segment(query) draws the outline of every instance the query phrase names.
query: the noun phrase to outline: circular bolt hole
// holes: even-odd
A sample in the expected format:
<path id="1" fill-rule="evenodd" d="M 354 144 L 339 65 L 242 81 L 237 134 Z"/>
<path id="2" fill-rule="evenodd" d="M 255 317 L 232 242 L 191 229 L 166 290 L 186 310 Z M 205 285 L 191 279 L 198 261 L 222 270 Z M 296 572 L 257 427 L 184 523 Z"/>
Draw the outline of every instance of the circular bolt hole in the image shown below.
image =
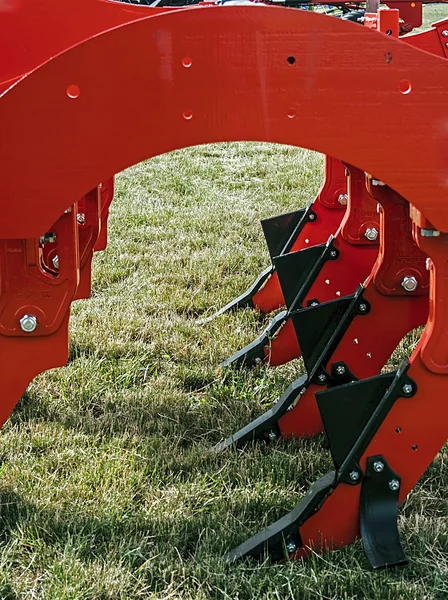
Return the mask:
<path id="1" fill-rule="evenodd" d="M 402 429 L 401 427 L 396 427 L 395 431 L 397 434 L 401 433 Z"/>
<path id="2" fill-rule="evenodd" d="M 185 110 L 183 113 L 183 118 L 186 120 L 191 120 L 193 116 L 193 112 L 190 110 Z"/>
<path id="3" fill-rule="evenodd" d="M 417 451 L 418 449 L 418 445 L 414 445 L 410 448 L 414 451 Z"/>
<path id="4" fill-rule="evenodd" d="M 400 81 L 399 86 L 399 90 L 401 94 L 406 95 L 410 93 L 412 88 L 411 83 L 409 80 L 404 79 Z"/>
<path id="5" fill-rule="evenodd" d="M 291 65 L 294 65 L 296 60 L 294 56 L 290 56 L 287 58 L 287 62 Z"/>
<path id="6" fill-rule="evenodd" d="M 80 95 L 80 89 L 78 85 L 72 84 L 67 87 L 66 92 L 67 96 L 72 99 L 77 99 Z"/>
<path id="7" fill-rule="evenodd" d="M 182 59 L 182 65 L 186 68 L 187 68 L 191 67 L 192 63 L 192 59 L 191 58 L 187 56 Z"/>

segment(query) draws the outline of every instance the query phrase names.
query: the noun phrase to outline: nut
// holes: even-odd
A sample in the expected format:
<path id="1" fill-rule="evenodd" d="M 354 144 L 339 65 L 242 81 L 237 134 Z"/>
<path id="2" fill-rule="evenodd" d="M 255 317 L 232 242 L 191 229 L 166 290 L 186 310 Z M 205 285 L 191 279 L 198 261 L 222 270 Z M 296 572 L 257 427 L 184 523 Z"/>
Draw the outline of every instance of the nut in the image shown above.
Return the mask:
<path id="1" fill-rule="evenodd" d="M 348 194 L 340 194 L 338 198 L 338 203 L 343 206 L 346 206 L 348 202 Z"/>
<path id="2" fill-rule="evenodd" d="M 25 314 L 19 321 L 21 329 L 25 332 L 28 333 L 35 331 L 38 325 L 37 317 L 34 315 Z"/>
<path id="3" fill-rule="evenodd" d="M 415 277 L 413 276 L 405 276 L 402 281 L 401 285 L 405 291 L 410 292 L 411 292 L 415 291 L 418 285 L 418 283 Z"/>
<path id="4" fill-rule="evenodd" d="M 364 235 L 369 241 L 373 241 L 377 240 L 378 236 L 378 232 L 376 228 L 372 227 L 373 228 L 367 228 Z"/>

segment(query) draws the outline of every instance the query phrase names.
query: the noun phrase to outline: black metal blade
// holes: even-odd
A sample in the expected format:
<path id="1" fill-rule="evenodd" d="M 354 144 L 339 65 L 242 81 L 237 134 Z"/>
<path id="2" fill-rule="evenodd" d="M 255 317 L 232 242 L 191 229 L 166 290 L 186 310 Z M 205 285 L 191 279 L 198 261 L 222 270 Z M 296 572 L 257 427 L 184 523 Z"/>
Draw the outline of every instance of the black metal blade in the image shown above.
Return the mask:
<path id="1" fill-rule="evenodd" d="M 362 484 L 360 504 L 360 530 L 366 555 L 373 569 L 377 569 L 389 567 L 406 565 L 408 561 L 401 544 L 397 523 L 399 500 L 399 491 L 401 484 L 401 479 L 399 475 L 393 472 L 382 455 L 367 458 L 366 474 Z"/>
<path id="2" fill-rule="evenodd" d="M 231 447 L 240 448 L 249 442 L 255 440 L 260 440 L 271 441 L 277 438 L 279 433 L 278 421 L 293 404 L 307 384 L 307 376 L 302 376 L 293 382 L 271 409 L 225 440 L 214 447 L 215 451 L 222 451 Z"/>

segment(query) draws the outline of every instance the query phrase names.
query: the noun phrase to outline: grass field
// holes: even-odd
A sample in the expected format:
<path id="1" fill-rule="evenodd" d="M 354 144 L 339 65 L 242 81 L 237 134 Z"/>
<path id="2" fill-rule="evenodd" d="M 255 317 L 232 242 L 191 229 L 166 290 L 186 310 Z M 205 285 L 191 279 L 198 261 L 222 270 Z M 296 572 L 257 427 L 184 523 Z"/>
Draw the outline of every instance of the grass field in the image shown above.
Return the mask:
<path id="1" fill-rule="evenodd" d="M 321 181 L 322 156 L 304 150 L 268 145 L 235 143 L 183 150 L 137 165 L 117 177 L 116 198 L 112 209 L 108 250 L 94 258 L 92 298 L 75 304 L 71 324 L 70 360 L 66 368 L 44 373 L 34 381 L 1 432 L 0 545 L 0 599 L 90 600 L 117 599 L 305 599 L 448 600 L 448 451 L 442 452 L 405 503 L 398 522 L 411 563 L 405 570 L 371 573 L 359 542 L 339 552 L 278 565 L 252 563 L 228 565 L 221 555 L 292 508 L 316 479 L 333 467 L 322 436 L 314 440 L 250 447 L 241 453 L 213 454 L 211 446 L 264 411 L 302 370 L 300 360 L 280 368 L 251 372 L 221 371 L 219 362 L 254 338 L 270 318 L 248 310 L 226 315 L 203 326 L 194 323 L 241 292 L 268 262 L 258 219 L 301 207 L 315 195 Z M 447 13 L 431 6 L 428 21 Z M 417 339 L 410 337 L 398 352 L 402 356 Z"/>

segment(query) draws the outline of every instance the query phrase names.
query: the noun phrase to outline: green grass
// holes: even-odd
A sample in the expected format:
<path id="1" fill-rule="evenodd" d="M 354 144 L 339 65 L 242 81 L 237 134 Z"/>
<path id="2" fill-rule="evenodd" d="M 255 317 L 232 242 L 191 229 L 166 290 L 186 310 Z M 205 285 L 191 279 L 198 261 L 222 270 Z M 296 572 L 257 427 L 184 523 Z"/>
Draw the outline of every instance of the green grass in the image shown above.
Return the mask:
<path id="1" fill-rule="evenodd" d="M 269 318 L 248 310 L 226 315 L 201 327 L 195 322 L 242 291 L 268 262 L 258 219 L 301 207 L 317 192 L 321 179 L 322 156 L 298 149 L 260 144 L 226 144 L 184 150 L 137 165 L 118 176 L 116 198 L 112 208 L 109 249 L 95 257 L 92 299 L 75 303 L 71 323 L 70 359 L 67 367 L 40 375 L 32 384 L 1 432 L 0 538 L 0 599 L 10 600 L 21 598 L 52 600 L 155 599 L 305 599 L 446 600 L 448 596 L 448 457 L 442 452 L 404 505 L 399 525 L 411 562 L 405 570 L 371 573 L 359 542 L 338 552 L 278 565 L 248 563 L 229 565 L 221 558 L 225 552 L 296 505 L 311 483 L 332 467 L 322 436 L 314 440 L 250 447 L 242 453 L 213 454 L 211 446 L 264 411 L 302 369 L 300 360 L 277 369 L 261 369 L 256 372 L 223 372 L 218 366 L 221 360 L 255 337 Z M 396 359 L 406 352 L 413 339 L 401 346 Z"/>

